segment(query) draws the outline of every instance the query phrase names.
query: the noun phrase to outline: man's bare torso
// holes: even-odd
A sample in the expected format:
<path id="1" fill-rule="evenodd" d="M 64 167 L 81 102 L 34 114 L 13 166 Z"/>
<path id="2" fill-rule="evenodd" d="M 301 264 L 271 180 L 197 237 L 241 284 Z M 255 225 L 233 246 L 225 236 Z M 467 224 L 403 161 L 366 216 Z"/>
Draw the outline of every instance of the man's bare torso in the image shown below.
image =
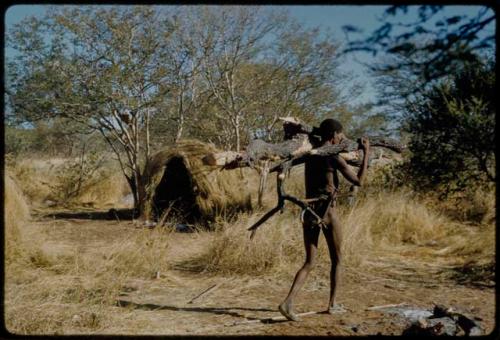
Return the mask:
<path id="1" fill-rule="evenodd" d="M 331 195 L 338 186 L 338 177 L 335 165 L 335 159 L 332 157 L 311 156 L 305 163 L 305 182 L 306 198 L 316 198 L 322 195 Z"/>

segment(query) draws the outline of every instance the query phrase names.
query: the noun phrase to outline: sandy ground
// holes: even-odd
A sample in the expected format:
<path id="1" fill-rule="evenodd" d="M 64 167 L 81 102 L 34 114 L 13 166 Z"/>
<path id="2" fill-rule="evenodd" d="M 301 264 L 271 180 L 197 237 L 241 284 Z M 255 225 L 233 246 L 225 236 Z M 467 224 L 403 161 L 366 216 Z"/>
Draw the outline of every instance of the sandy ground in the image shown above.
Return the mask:
<path id="1" fill-rule="evenodd" d="M 346 268 L 338 295 L 338 302 L 344 305 L 348 312 L 334 315 L 316 314 L 305 316 L 301 322 L 282 321 L 267 323 L 259 321 L 280 315 L 276 308 L 287 294 L 294 275 L 295 267 L 288 275 L 277 277 L 271 275 L 255 277 L 221 276 L 190 271 L 184 264 L 212 239 L 210 233 L 173 233 L 169 255 L 173 269 L 147 280 L 134 280 L 127 283 L 115 306 L 106 306 L 106 320 L 94 333 L 105 334 L 205 335 L 361 335 L 390 334 L 399 335 L 408 323 L 400 317 L 378 311 L 367 310 L 370 306 L 404 303 L 429 310 L 436 304 L 442 304 L 481 319 L 480 324 L 488 334 L 494 329 L 494 288 L 459 285 L 451 280 L 435 279 L 432 268 L 417 268 L 398 260 L 398 256 L 374 258 L 370 270 L 363 271 Z M 97 221 L 78 219 L 50 220 L 50 229 L 47 233 L 51 247 L 67 248 L 78 247 L 83 251 L 102 245 L 118 234 L 125 235 L 137 232 L 137 228 L 129 221 Z M 327 273 L 329 269 L 329 263 L 318 263 L 299 295 L 296 304 L 296 312 L 320 311 L 325 309 L 328 299 L 329 285 Z M 64 334 L 81 333 L 78 328 L 66 327 Z M 39 228 L 47 228 L 48 220 L 41 220 L 35 223 Z M 215 285 L 210 291 L 191 302 L 193 298 Z"/>

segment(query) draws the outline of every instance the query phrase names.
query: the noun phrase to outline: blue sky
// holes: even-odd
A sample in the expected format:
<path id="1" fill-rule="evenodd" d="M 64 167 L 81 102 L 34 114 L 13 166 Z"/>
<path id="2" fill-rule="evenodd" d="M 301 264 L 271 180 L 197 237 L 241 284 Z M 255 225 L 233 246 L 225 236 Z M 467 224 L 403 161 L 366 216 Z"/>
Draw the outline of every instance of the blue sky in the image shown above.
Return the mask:
<path id="1" fill-rule="evenodd" d="M 287 9 L 292 17 L 306 25 L 312 27 L 319 27 L 323 30 L 330 29 L 334 37 L 339 41 L 345 40 L 342 30 L 342 26 L 347 25 L 352 25 L 357 26 L 368 33 L 377 28 L 381 24 L 378 20 L 387 6 L 380 6 L 368 5 L 364 6 L 344 5 L 298 5 L 294 6 L 270 6 Z M 368 75 L 367 69 L 355 60 L 370 62 L 375 61 L 372 56 L 361 53 L 357 53 L 342 60 L 342 70 L 352 76 L 356 84 L 364 84 L 363 95 L 359 98 L 354 99 L 354 102 L 364 102 L 373 99 L 376 95 L 372 84 L 372 80 Z M 9 8 L 5 14 L 5 27 L 7 32 L 10 27 L 28 16 L 40 16 L 44 14 L 45 10 L 49 6 L 37 5 L 17 5 Z M 446 6 L 445 12 L 447 15 L 466 14 L 475 14 L 479 10 L 480 6 Z M 12 56 L 12 50 L 7 48 L 5 52 L 7 57 Z M 415 14 L 410 12 L 409 17 L 417 18 Z M 491 30 L 495 29 L 492 24 Z"/>

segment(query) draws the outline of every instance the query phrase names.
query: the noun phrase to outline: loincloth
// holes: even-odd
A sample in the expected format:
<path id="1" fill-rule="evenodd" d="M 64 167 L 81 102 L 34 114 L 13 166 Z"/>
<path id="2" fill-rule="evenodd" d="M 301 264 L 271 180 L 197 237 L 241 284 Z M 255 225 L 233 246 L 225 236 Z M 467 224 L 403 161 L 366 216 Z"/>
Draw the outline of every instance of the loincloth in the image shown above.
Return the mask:
<path id="1" fill-rule="evenodd" d="M 308 207 L 312 209 L 316 214 L 322 218 L 322 221 L 318 221 L 316 217 L 310 212 L 306 209 L 303 209 L 300 216 L 301 222 L 305 225 L 319 226 L 321 224 L 325 222 L 325 218 L 328 210 L 336 206 L 336 202 L 337 190 L 329 195 L 323 195 L 326 197 L 320 197 L 316 199 L 312 199 L 312 202 L 308 203 Z"/>

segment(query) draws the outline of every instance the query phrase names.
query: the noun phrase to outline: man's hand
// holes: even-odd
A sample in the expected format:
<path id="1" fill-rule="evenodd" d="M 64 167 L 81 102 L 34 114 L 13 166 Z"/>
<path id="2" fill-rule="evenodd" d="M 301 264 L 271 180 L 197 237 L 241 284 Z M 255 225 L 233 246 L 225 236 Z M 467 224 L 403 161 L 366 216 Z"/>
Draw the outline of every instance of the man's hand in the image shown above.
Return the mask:
<path id="1" fill-rule="evenodd" d="M 368 138 L 363 137 L 358 141 L 359 145 L 359 149 L 361 149 L 365 151 L 368 151 L 370 147 L 370 144 Z"/>

